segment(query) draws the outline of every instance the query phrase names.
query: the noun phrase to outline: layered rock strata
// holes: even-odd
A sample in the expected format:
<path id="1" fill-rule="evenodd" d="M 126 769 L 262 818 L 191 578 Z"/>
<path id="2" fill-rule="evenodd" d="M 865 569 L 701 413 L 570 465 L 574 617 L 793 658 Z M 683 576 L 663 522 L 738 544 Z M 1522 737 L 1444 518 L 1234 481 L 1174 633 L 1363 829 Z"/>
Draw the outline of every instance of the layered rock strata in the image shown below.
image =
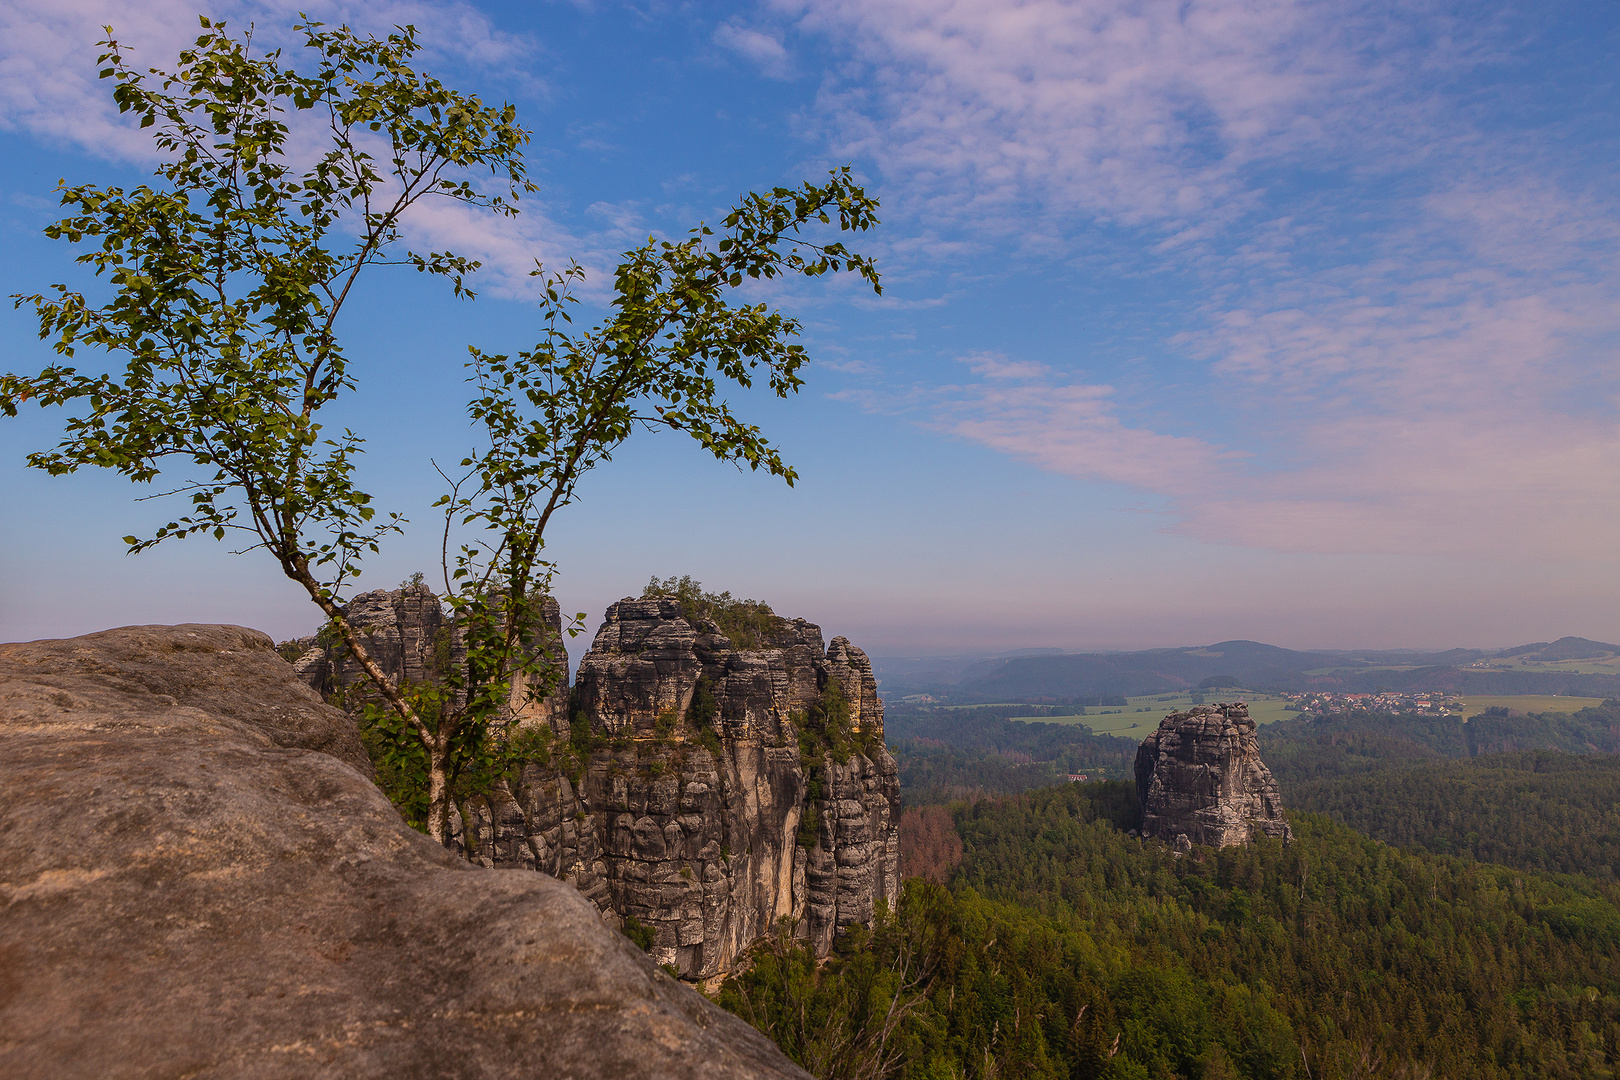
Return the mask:
<path id="1" fill-rule="evenodd" d="M 436 681 L 443 671 L 465 659 L 465 649 L 460 635 L 433 590 L 423 585 L 363 593 L 351 599 L 345 611 L 349 622 L 358 631 L 370 656 L 389 677 L 401 684 L 418 684 Z M 357 660 L 336 640 L 324 633 L 296 641 L 304 650 L 292 663 L 298 678 L 328 697 L 344 690 L 369 695 L 369 684 Z M 561 677 L 542 699 L 530 702 L 526 686 L 514 686 L 513 707 L 529 715 L 566 724 L 568 692 L 566 677 Z M 553 597 L 545 597 L 541 606 L 557 654 L 565 661 L 559 606 Z"/>
<path id="2" fill-rule="evenodd" d="M 355 1077 L 806 1078 L 764 1036 L 660 971 L 575 890 L 542 874 L 479 869 L 408 828 L 374 785 L 352 721 L 294 679 L 265 636 L 233 626 L 130 627 L 70 640 L 0 646 L 0 1076 L 22 1080 L 118 1080 L 166 1075 L 225 1080 L 348 1080 Z"/>
<path id="3" fill-rule="evenodd" d="M 894 902 L 899 887 L 898 772 L 883 742 L 882 707 L 867 656 L 841 636 L 824 645 L 820 628 L 801 619 L 773 619 L 757 648 L 737 648 L 712 621 L 688 622 L 673 599 L 625 600 L 613 605 L 579 666 L 569 710 L 552 701 L 521 712 L 520 724 L 546 734 L 547 750 L 487 793 L 461 802 L 455 838 L 471 859 L 491 867 L 525 867 L 568 881 L 592 900 L 613 926 L 632 919 L 653 931 L 652 957 L 694 981 L 727 973 L 751 943 L 787 919 L 819 955 L 826 955 L 839 928 L 871 921 L 877 901 Z M 829 699 L 836 703 L 838 732 L 817 730 L 816 715 Z M 411 630 L 384 630 L 380 640 L 411 640 Z"/>
<path id="4" fill-rule="evenodd" d="M 1160 838 L 1184 847 L 1196 844 L 1217 847 L 1249 843 L 1257 834 L 1291 840 L 1291 829 L 1284 815 L 1276 783 L 1260 756 L 1253 723 L 1245 703 L 1237 702 L 1170 713 L 1141 744 L 1135 762 L 1136 783 L 1143 812 L 1143 835 Z"/>

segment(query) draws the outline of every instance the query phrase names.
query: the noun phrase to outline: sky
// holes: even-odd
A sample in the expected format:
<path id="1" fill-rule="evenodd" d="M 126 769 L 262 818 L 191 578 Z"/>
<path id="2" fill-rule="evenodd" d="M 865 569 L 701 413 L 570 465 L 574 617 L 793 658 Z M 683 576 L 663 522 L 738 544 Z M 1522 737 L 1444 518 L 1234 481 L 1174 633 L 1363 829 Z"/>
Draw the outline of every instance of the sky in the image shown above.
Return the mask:
<path id="1" fill-rule="evenodd" d="M 465 414 L 466 346 L 509 352 L 540 334 L 529 267 L 581 262 L 588 310 L 600 303 L 620 251 L 721 217 L 742 192 L 808 180 L 847 163 L 882 204 L 882 227 L 859 239 L 885 276 L 881 298 L 844 279 L 750 292 L 802 321 L 808 381 L 791 401 L 740 392 L 737 408 L 777 441 L 802 478 L 795 487 L 715 462 L 679 435 L 638 434 L 584 484 L 547 539 L 563 610 L 586 614 L 580 653 L 608 603 L 676 573 L 809 619 L 879 655 L 1182 646 L 1242 637 L 1297 648 L 1501 647 L 1570 634 L 1620 641 L 1620 64 L 1620 6 L 1611 3 L 845 0 L 733 3 L 511 3 L 15 0 L 0 10 L 0 293 L 91 285 L 70 244 L 46 239 L 58 182 L 136 185 L 158 162 L 149 137 L 119 117 L 94 60 L 106 24 L 140 64 L 163 65 L 194 35 L 199 10 L 289 47 L 298 12 L 372 31 L 411 22 L 428 48 L 422 64 L 453 85 L 514 104 L 534 137 L 526 156 L 538 187 L 514 223 L 431 205 L 406 223 L 409 242 L 482 259 L 472 303 L 407 270 L 369 279 L 341 324 L 360 385 L 332 416 L 367 438 L 361 484 L 412 524 L 369 561 L 360 588 L 386 588 L 439 564 L 436 461 L 455 461 L 477 442 Z M 22 462 L 61 438 L 62 413 L 29 408 L 0 427 L 0 641 L 65 636 L 134 623 L 235 622 L 284 638 L 312 632 L 319 612 L 264 556 L 193 538 L 130 557 L 119 537 L 152 532 L 179 508 L 111 473 L 48 477 Z M 50 361 L 28 309 L 0 311 L 0 369 L 27 375 Z"/>

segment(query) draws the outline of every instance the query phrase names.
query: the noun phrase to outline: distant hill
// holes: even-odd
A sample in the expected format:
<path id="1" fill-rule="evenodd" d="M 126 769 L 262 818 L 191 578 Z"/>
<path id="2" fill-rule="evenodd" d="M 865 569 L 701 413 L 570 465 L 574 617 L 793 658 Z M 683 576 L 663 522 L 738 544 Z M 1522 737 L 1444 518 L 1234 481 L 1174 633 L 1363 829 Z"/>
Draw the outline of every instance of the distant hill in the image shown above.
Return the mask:
<path id="1" fill-rule="evenodd" d="M 1620 646 L 1577 637 L 1566 636 L 1550 643 L 1542 642 L 1518 647 L 1497 653 L 1498 657 L 1549 662 L 1600 659 L 1610 659 L 1620 654 Z"/>
<path id="2" fill-rule="evenodd" d="M 939 663 L 878 661 L 886 696 L 942 692 L 954 702 L 1058 701 L 1100 695 L 1140 695 L 1209 686 L 1234 686 L 1270 690 L 1326 690 L 1356 692 L 1440 690 L 1475 695 L 1554 694 L 1595 697 L 1620 696 L 1620 673 L 1532 669 L 1521 665 L 1580 661 L 1590 665 L 1620 658 L 1620 647 L 1573 636 L 1494 652 L 1466 649 L 1425 652 L 1405 650 L 1297 651 L 1248 640 L 1231 640 L 1200 647 L 1108 653 L 1017 655 Z"/>

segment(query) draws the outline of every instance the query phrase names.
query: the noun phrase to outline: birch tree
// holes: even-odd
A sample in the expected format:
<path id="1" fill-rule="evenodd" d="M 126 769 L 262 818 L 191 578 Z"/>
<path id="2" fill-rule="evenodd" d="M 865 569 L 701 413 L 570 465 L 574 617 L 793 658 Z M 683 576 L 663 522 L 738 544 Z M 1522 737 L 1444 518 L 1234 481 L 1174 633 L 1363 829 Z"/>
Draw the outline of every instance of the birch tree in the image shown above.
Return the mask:
<path id="1" fill-rule="evenodd" d="M 156 183 L 128 189 L 82 184 L 60 192 L 69 213 L 46 233 L 90 248 L 77 259 L 109 282 L 113 298 L 99 305 L 65 284 L 14 301 L 31 308 L 60 359 L 35 375 L 0 374 L 0 411 L 13 416 L 24 402 L 69 408 L 63 441 L 27 462 L 54 475 L 102 466 L 146 484 L 195 471 L 163 493 L 182 499 L 188 510 L 147 537 L 124 537 L 131 553 L 196 534 L 245 537 L 242 551 L 264 550 L 309 597 L 377 692 L 403 737 L 427 757 L 428 834 L 446 841 L 454 777 L 502 736 L 515 683 L 542 697 L 558 674 L 540 613 L 552 567 L 541 554 L 554 513 L 575 499 L 579 481 L 637 429 L 683 430 L 718 458 L 795 480 L 776 447 L 733 412 L 722 391 L 761 380 L 783 398 L 802 385 L 798 324 L 760 303 L 733 303 L 734 292 L 751 280 L 852 270 L 878 289 L 873 263 L 813 231 L 870 229 L 877 206 L 843 169 L 822 184 L 747 196 L 716 232 L 702 225 L 681 242 L 651 239 L 619 264 L 609 319 L 586 333 L 570 326 L 578 266 L 543 278 L 542 337 L 534 349 L 512 356 L 473 353 L 471 416 L 489 436 L 440 506 L 472 540 L 446 553 L 445 593 L 466 642 L 465 660 L 437 687 L 401 687 L 372 658 L 343 606 L 364 557 L 404 524 L 399 514 L 380 514 L 355 479 L 362 436 L 326 430 L 321 413 L 357 388 L 340 339 L 340 316 L 363 272 L 395 264 L 443 278 L 458 297 L 478 263 L 453 252 L 409 250 L 401 230 L 410 208 L 437 197 L 511 216 L 530 185 L 521 153 L 529 138 L 510 105 L 491 106 L 412 67 L 419 45 L 410 26 L 381 39 L 307 21 L 297 27 L 312 68 L 302 73 L 208 18 L 173 70 L 136 71 L 108 27 L 101 62 L 119 108 L 151 130 L 162 159 Z M 80 370 L 74 357 L 86 345 L 120 359 L 121 371 Z M 299 158 L 290 132 L 322 131 L 320 148 Z"/>
<path id="2" fill-rule="evenodd" d="M 504 708 L 514 679 L 540 687 L 548 666 L 540 608 L 553 567 L 543 556 L 546 532 L 558 510 L 577 500 L 580 482 L 637 431 L 682 431 L 714 458 L 795 482 L 798 474 L 763 431 L 739 417 L 724 393 L 762 383 L 766 391 L 784 399 L 800 390 L 807 354 L 798 341 L 800 323 L 763 303 L 738 302 L 738 291 L 752 281 L 850 271 L 881 292 L 874 262 L 817 232 L 860 232 L 877 225 L 877 207 L 845 167 L 831 172 L 824 182 L 749 194 L 714 228 L 700 224 L 680 241 L 653 238 L 625 255 L 616 269 L 609 317 L 586 331 L 573 326 L 574 292 L 585 273 L 575 264 L 555 275 L 542 270 L 542 333 L 533 348 L 509 356 L 472 349 L 469 415 L 488 436 L 484 447 L 460 463 L 467 471 L 440 503 L 446 512 L 445 591 L 467 643 L 468 663 L 450 686 L 457 704 L 445 703 L 441 728 L 423 740 L 429 759 L 429 823 L 448 813 L 450 768 L 438 765 L 436 742 L 470 732 L 481 747 L 512 722 Z M 450 525 L 472 531 L 473 540 L 449 551 Z"/>

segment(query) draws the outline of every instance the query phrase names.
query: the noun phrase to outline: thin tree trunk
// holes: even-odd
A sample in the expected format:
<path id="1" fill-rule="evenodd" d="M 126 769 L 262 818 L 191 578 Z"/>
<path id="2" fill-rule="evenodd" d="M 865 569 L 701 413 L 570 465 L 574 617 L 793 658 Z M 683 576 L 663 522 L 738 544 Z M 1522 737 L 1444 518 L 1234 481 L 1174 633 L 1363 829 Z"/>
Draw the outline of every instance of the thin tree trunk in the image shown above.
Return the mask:
<path id="1" fill-rule="evenodd" d="M 449 816 L 451 800 L 448 773 L 448 753 L 447 740 L 435 738 L 427 741 L 429 760 L 429 790 L 428 835 L 439 843 L 448 846 L 452 832 L 450 828 Z"/>
<path id="2" fill-rule="evenodd" d="M 449 818 L 450 797 L 448 771 L 449 760 L 448 737 L 443 733 L 429 729 L 401 692 L 399 687 L 380 667 L 365 648 L 343 611 L 324 591 L 305 565 L 284 560 L 283 565 L 287 575 L 301 584 L 337 629 L 348 651 L 396 713 L 417 732 L 429 756 L 429 795 L 428 834 L 438 843 L 448 845 L 450 837 Z"/>

